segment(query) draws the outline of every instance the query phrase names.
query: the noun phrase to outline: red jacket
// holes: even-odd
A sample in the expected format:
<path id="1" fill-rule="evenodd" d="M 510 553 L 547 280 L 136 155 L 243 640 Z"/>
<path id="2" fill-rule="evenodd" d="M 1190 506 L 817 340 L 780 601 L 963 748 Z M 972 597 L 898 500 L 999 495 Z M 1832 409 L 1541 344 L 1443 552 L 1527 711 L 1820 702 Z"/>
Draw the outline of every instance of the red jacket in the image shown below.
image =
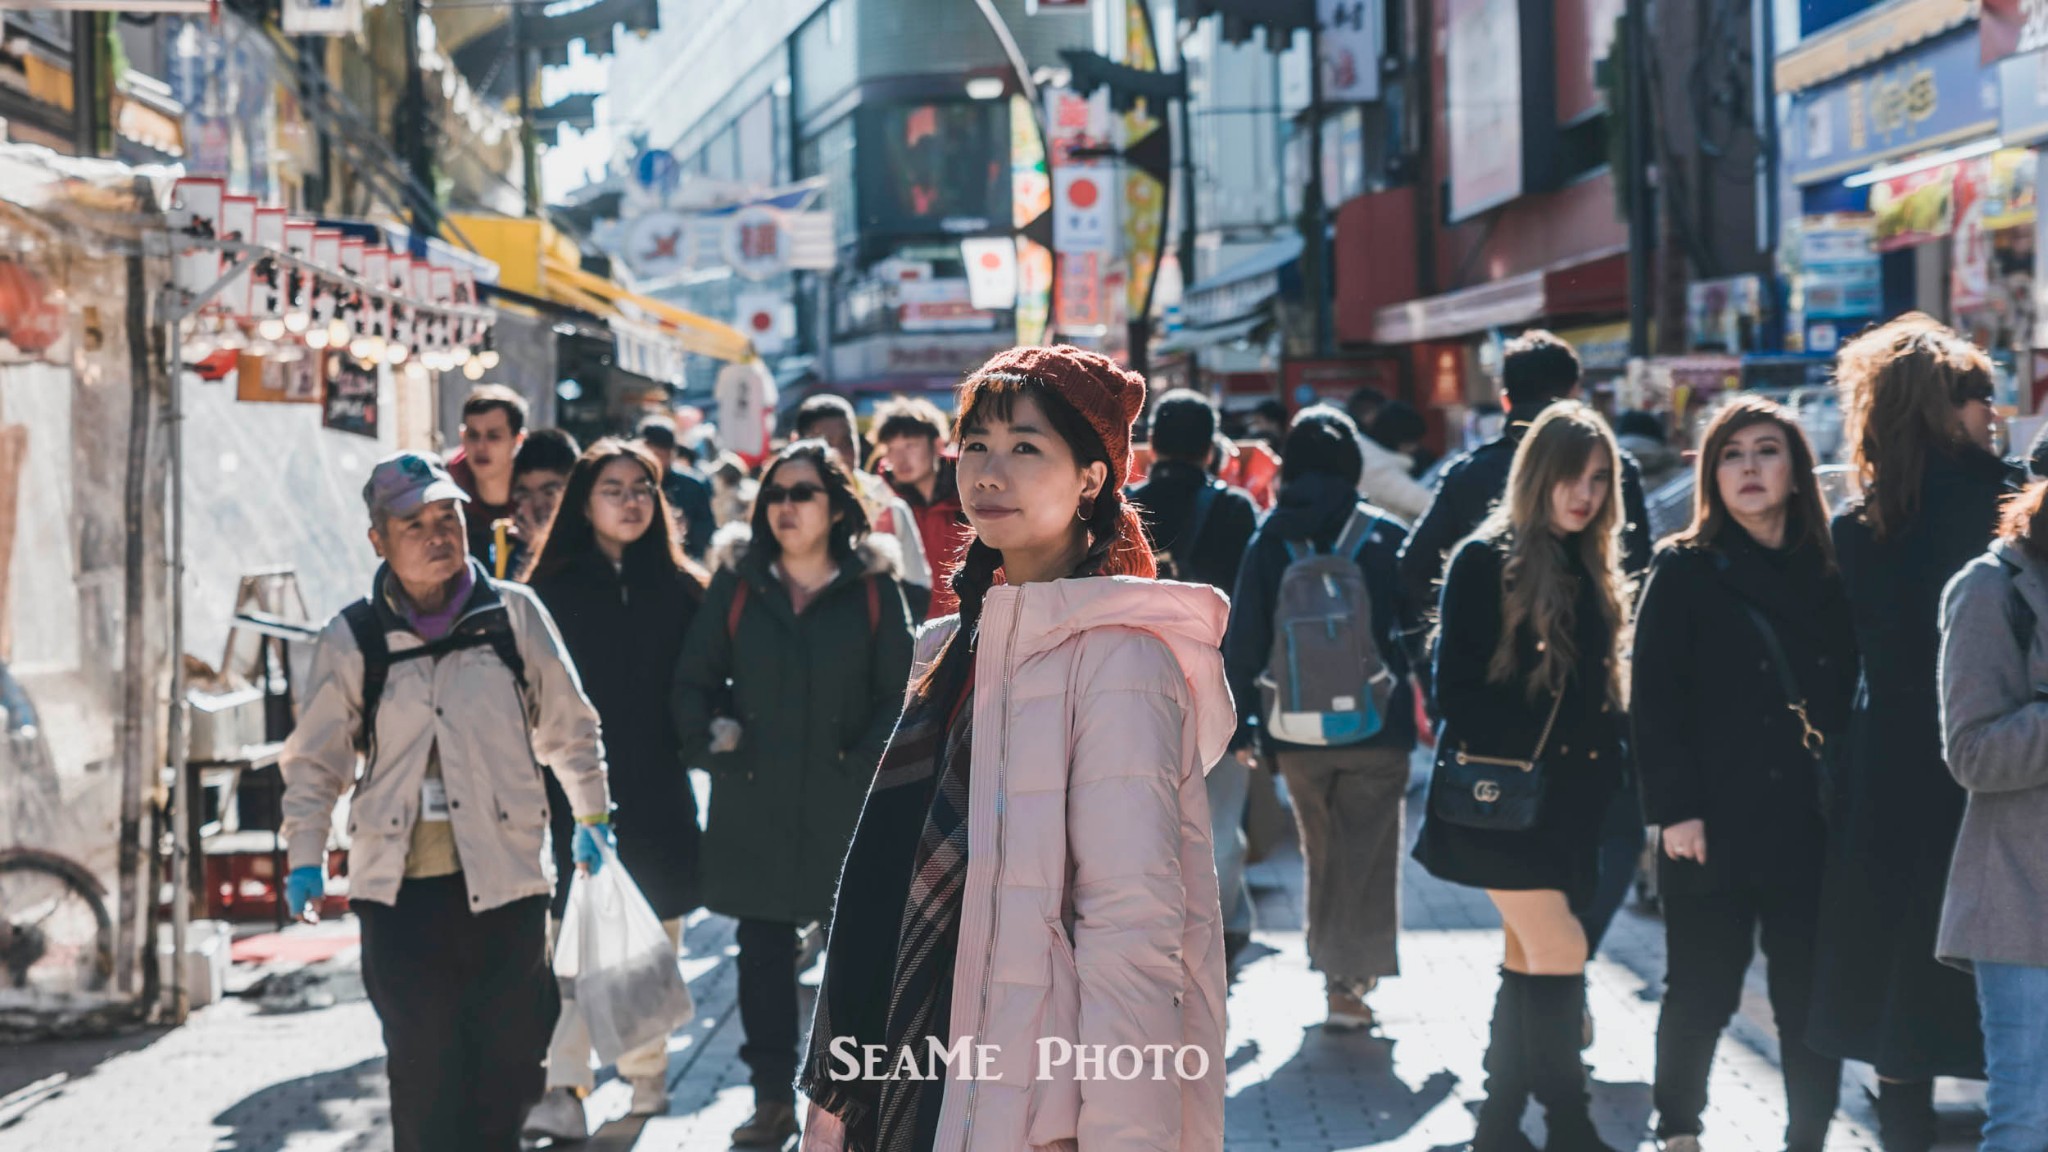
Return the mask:
<path id="1" fill-rule="evenodd" d="M 940 460 L 933 500 L 928 504 L 914 486 L 896 483 L 885 461 L 878 466 L 880 474 L 909 506 L 916 521 L 920 539 L 933 575 L 933 597 L 926 619 L 936 619 L 958 613 L 959 605 L 950 588 L 950 577 L 973 535 L 958 494 L 955 466 L 951 460 Z"/>

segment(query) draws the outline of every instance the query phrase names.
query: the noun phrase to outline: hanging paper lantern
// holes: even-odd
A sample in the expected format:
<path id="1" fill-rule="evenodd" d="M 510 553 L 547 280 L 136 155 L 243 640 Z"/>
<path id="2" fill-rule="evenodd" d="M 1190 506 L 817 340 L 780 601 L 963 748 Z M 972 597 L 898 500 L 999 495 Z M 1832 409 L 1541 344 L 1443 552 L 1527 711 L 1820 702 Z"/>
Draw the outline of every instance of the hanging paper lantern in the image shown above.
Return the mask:
<path id="1" fill-rule="evenodd" d="M 68 320 L 65 310 L 50 299 L 47 284 L 32 271 L 17 262 L 0 260 L 0 333 L 23 353 L 33 356 L 42 354 L 63 338 Z"/>

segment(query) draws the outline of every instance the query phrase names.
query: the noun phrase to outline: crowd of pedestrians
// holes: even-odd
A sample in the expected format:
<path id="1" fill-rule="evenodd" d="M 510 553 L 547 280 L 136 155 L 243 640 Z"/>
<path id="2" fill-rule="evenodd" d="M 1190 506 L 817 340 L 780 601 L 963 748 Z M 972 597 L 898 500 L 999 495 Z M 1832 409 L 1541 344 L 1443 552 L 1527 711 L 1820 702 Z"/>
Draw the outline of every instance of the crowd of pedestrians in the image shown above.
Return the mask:
<path id="1" fill-rule="evenodd" d="M 2048 857 L 2039 837 L 2048 797 L 2048 485 L 1995 455 L 1992 365 L 1967 339 L 1915 313 L 1851 340 L 1837 362 L 1856 496 L 1830 510 L 1800 421 L 1767 398 L 1738 394 L 1712 415 L 1688 464 L 1657 419 L 1582 404 L 1576 352 L 1542 330 L 1509 340 L 1501 369 L 1505 428 L 1424 482 L 1428 425 L 1414 407 L 1363 388 L 1346 403 L 1250 414 L 1280 463 L 1270 500 L 1218 479 L 1236 453 L 1210 399 L 1185 389 L 1147 398 L 1145 381 L 1095 352 L 1014 348 L 967 374 L 954 409 L 900 397 L 873 412 L 871 441 L 847 399 L 821 393 L 794 409 L 788 442 L 749 467 L 658 415 L 584 450 L 497 386 L 470 395 L 452 460 L 405 452 L 377 464 L 364 493 L 379 567 L 367 595 L 326 627 L 284 767 L 294 909 L 320 894 L 330 820 L 347 793 L 351 900 L 363 923 L 365 981 L 386 1033 L 398 1149 L 514 1149 L 520 1134 L 579 1140 L 594 1079 L 589 1031 L 547 961 L 572 877 L 618 859 L 672 936 L 699 906 L 737 920 L 739 1015 L 754 1106 L 734 1145 L 832 1150 L 1222 1148 L 1226 976 L 1256 929 L 1244 874 L 1251 799 L 1281 781 L 1303 846 L 1308 961 L 1324 980 L 1327 1029 L 1373 1028 L 1376 983 L 1399 974 L 1403 860 L 1490 896 L 1504 929 L 1474 1150 L 1528 1152 L 1524 1113 L 1540 1107 L 1548 1152 L 1609 1152 L 1591 1118 L 1586 965 L 1651 858 L 1669 965 L 1656 1040 L 1655 1137 L 1668 1152 L 1698 1152 L 1712 1059 L 1760 943 L 1780 1042 L 1789 1152 L 1822 1149 L 1848 1059 L 1873 1065 L 1885 1152 L 1925 1152 L 1934 1141 L 1933 1078 L 1989 1078 L 1986 1152 L 2048 1150 Z M 667 1109 L 664 1044 L 618 1058 L 638 1115 Z M 1654 542 L 1645 488 L 1691 469 L 1690 523 Z M 1105 1075 L 1102 1054 L 1167 1048 L 1164 1076 Z M 1434 756 L 1420 828 L 1404 827 L 1412 756 Z M 797 973 L 820 945 L 825 959 L 813 1018 L 801 1018 Z M 700 815 L 690 769 L 708 774 L 711 803 Z"/>

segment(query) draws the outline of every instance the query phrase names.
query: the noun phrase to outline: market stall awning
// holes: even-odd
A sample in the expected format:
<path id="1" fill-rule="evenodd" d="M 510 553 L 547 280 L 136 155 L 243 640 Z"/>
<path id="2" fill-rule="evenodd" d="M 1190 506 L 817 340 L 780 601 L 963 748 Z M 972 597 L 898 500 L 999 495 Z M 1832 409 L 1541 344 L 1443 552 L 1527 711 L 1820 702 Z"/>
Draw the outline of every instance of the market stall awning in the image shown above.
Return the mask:
<path id="1" fill-rule="evenodd" d="M 609 279 L 580 269 L 581 254 L 574 243 L 542 219 L 451 214 L 448 221 L 476 246 L 479 255 L 498 264 L 501 287 L 578 308 L 608 319 L 619 315 L 676 341 L 683 351 L 726 361 L 744 361 L 756 355 L 749 338 L 731 326 L 627 289 Z M 636 330 L 627 340 L 645 336 L 644 330 Z"/>
<path id="2" fill-rule="evenodd" d="M 628 290 L 611 281 L 566 264 L 552 257 L 545 261 L 547 291 L 552 295 L 559 287 L 606 304 L 598 311 L 626 312 L 629 319 L 653 321 L 676 336 L 686 351 L 725 361 L 744 361 L 755 356 L 750 338 L 729 325 Z"/>

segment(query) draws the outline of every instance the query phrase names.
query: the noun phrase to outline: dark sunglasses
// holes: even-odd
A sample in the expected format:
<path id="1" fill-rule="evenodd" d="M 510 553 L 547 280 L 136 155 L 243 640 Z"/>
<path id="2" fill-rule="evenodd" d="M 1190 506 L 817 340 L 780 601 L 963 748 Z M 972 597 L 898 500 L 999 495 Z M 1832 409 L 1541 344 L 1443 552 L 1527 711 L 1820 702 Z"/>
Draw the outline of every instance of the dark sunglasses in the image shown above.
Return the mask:
<path id="1" fill-rule="evenodd" d="M 773 506 L 786 501 L 799 504 L 805 504 L 824 494 L 826 490 L 821 486 L 805 482 L 786 487 L 772 485 L 762 488 L 758 495 L 764 505 Z"/>

